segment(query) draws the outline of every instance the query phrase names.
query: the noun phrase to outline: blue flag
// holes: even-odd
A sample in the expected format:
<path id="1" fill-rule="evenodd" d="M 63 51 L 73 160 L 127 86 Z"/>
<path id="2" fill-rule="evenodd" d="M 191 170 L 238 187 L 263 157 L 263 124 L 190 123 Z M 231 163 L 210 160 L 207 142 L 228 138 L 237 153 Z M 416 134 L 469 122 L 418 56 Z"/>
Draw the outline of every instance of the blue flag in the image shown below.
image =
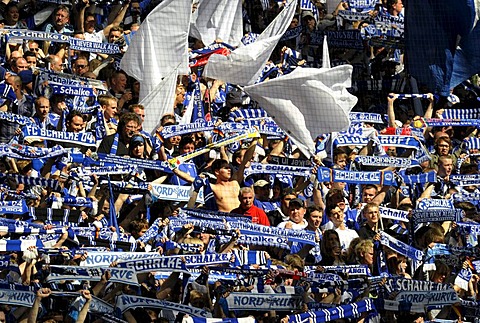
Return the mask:
<path id="1" fill-rule="evenodd" d="M 473 0 L 450 1 L 446 0 L 428 0 L 426 1 L 410 1 L 406 7 L 406 29 L 405 45 L 406 53 L 406 70 L 421 83 L 426 84 L 431 90 L 448 97 L 451 88 L 479 71 L 480 63 L 480 55 L 474 51 L 479 48 L 478 29 L 475 25 L 475 6 Z M 457 40 L 460 36 L 461 40 L 459 44 L 461 49 L 457 49 Z"/>

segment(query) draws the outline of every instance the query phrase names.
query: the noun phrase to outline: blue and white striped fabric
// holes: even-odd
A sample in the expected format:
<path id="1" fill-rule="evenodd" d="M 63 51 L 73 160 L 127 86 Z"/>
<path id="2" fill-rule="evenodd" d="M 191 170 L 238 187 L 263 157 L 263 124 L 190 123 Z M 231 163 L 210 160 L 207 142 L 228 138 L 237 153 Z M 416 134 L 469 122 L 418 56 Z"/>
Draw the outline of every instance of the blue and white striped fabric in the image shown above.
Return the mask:
<path id="1" fill-rule="evenodd" d="M 447 119 L 476 119 L 480 118 L 480 109 L 445 109 L 443 113 L 442 114 L 442 118 Z"/>
<path id="2" fill-rule="evenodd" d="M 14 251 L 24 251 L 28 249 L 30 247 L 34 246 L 38 248 L 42 248 L 44 247 L 42 241 L 39 239 L 32 239 L 28 240 L 0 240 L 0 251 L 5 252 L 5 251 L 9 252 Z"/>
<path id="3" fill-rule="evenodd" d="M 372 299 L 366 299 L 355 303 L 344 305 L 329 309 L 323 309 L 319 311 L 302 313 L 303 314 L 289 315 L 289 323 L 305 323 L 310 322 L 314 323 L 321 322 L 329 322 L 337 319 L 348 318 L 358 318 L 362 313 L 376 310 L 374 305 Z"/>

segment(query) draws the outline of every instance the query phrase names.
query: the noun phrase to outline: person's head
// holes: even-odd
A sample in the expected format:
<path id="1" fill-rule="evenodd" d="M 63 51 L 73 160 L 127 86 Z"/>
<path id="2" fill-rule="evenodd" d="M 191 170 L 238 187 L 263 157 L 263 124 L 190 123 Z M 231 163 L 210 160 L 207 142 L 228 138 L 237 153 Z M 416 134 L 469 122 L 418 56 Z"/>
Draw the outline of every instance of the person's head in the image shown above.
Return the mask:
<path id="1" fill-rule="evenodd" d="M 288 214 L 289 208 L 289 202 L 297 197 L 295 193 L 293 188 L 289 187 L 282 189 L 281 200 L 281 209 L 284 214 Z"/>
<path id="2" fill-rule="evenodd" d="M 68 114 L 66 119 L 67 131 L 77 133 L 83 131 L 83 130 L 85 126 L 86 117 L 82 114 L 79 112 L 74 110 Z"/>
<path id="3" fill-rule="evenodd" d="M 111 28 L 108 36 L 108 41 L 109 43 L 113 43 L 118 40 L 122 36 L 123 32 L 123 28 L 114 26 L 116 27 L 114 27 Z"/>
<path id="4" fill-rule="evenodd" d="M 439 156 L 445 156 L 449 155 L 450 150 L 452 145 L 449 137 L 441 137 L 435 141 L 435 147 L 436 151 Z"/>
<path id="5" fill-rule="evenodd" d="M 379 207 L 376 203 L 368 202 L 364 207 L 362 213 L 367 222 L 367 223 L 371 228 L 376 229 L 378 223 L 380 219 Z"/>
<path id="6" fill-rule="evenodd" d="M 112 74 L 112 75 L 110 79 L 110 86 L 112 90 L 116 93 L 124 93 L 126 88 L 128 79 L 126 73 L 122 71 L 117 71 Z"/>
<path id="7" fill-rule="evenodd" d="M 160 122 L 161 126 L 165 127 L 166 126 L 176 125 L 176 119 L 174 115 L 170 114 L 167 114 L 163 115 Z"/>
<path id="8" fill-rule="evenodd" d="M 369 266 L 373 265 L 374 259 L 374 248 L 373 250 L 374 245 L 372 241 L 373 240 L 362 240 L 356 245 L 355 250 L 355 254 L 357 258 L 361 265 L 362 264 L 369 265 Z"/>
<path id="9" fill-rule="evenodd" d="M 35 53 L 35 55 L 39 55 L 40 48 L 38 43 L 34 40 L 29 40 L 27 44 L 28 50 L 29 51 Z"/>
<path id="10" fill-rule="evenodd" d="M 20 77 L 22 81 L 23 89 L 27 91 L 28 93 L 32 93 L 33 89 L 33 71 L 29 69 L 25 69 L 27 70 L 20 71 L 18 74 Z"/>
<path id="11" fill-rule="evenodd" d="M 322 222 L 323 214 L 323 209 L 320 207 L 316 205 L 311 205 L 306 208 L 305 217 L 306 221 L 308 222 L 308 226 L 307 228 L 312 231 L 314 231 L 320 228 Z"/>
<path id="12" fill-rule="evenodd" d="M 84 28 L 85 32 L 90 33 L 94 33 L 95 31 L 95 26 L 96 22 L 95 15 L 91 13 L 87 13 L 85 14 L 84 23 Z"/>
<path id="13" fill-rule="evenodd" d="M 178 144 L 179 149 L 179 153 L 183 155 L 184 154 L 193 152 L 195 149 L 195 142 L 191 135 L 184 135 L 181 139 L 179 145 Z"/>
<path id="14" fill-rule="evenodd" d="M 57 6 L 53 14 L 53 23 L 57 31 L 61 31 L 66 25 L 69 21 L 70 11 L 68 7 L 64 5 L 60 5 L 58 6 Z"/>
<path id="15" fill-rule="evenodd" d="M 255 195 L 256 198 L 261 201 L 266 201 L 269 199 L 270 189 L 270 183 L 264 179 L 260 179 L 254 183 L 254 187 Z"/>
<path id="16" fill-rule="evenodd" d="M 304 217 L 306 210 L 305 205 L 303 200 L 299 198 L 294 198 L 296 199 L 291 200 L 289 204 L 289 220 L 295 223 L 299 224 L 303 222 L 304 221 Z"/>
<path id="17" fill-rule="evenodd" d="M 291 23 L 290 21 L 289 29 L 292 29 L 297 27 L 299 23 L 299 19 L 298 16 L 294 16 L 292 19 Z"/>
<path id="18" fill-rule="evenodd" d="M 35 105 L 36 115 L 40 120 L 44 121 L 47 117 L 50 110 L 50 103 L 48 99 L 46 97 L 40 96 L 35 101 Z"/>
<path id="19" fill-rule="evenodd" d="M 98 97 L 98 102 L 102 108 L 106 120 L 110 120 L 110 119 L 115 117 L 118 113 L 118 107 L 117 100 L 115 97 L 108 95 L 101 95 L 99 96 Z"/>
<path id="20" fill-rule="evenodd" d="M 337 206 L 327 209 L 327 215 L 329 219 L 334 225 L 336 228 L 340 226 L 344 223 L 344 212 Z"/>
<path id="21" fill-rule="evenodd" d="M 232 172 L 231 168 L 229 164 L 226 160 L 220 159 L 216 159 L 212 164 L 211 169 L 216 177 L 221 180 L 225 181 L 230 179 L 231 177 Z"/>
<path id="22" fill-rule="evenodd" d="M 5 20 L 5 24 L 8 26 L 12 26 L 16 24 L 19 20 L 19 11 L 17 3 L 11 2 L 10 2 L 6 5 L 5 10 L 5 14 L 4 16 Z"/>
<path id="23" fill-rule="evenodd" d="M 315 17 L 314 17 L 312 12 L 310 11 L 305 11 L 303 14 L 303 23 L 309 31 L 312 31 L 316 29 L 316 22 Z"/>
<path id="24" fill-rule="evenodd" d="M 13 61 L 13 63 L 11 67 L 13 72 L 17 74 L 24 70 L 26 70 L 30 67 L 29 66 L 26 60 L 22 57 L 20 57 Z"/>
<path id="25" fill-rule="evenodd" d="M 120 118 L 117 129 L 117 132 L 120 133 L 123 138 L 126 142 L 129 142 L 133 135 L 137 133 L 139 128 L 140 128 L 141 122 L 140 118 L 134 113 L 129 112 L 124 114 L 120 117 Z"/>
<path id="26" fill-rule="evenodd" d="M 72 70 L 74 74 L 82 76 L 83 75 L 87 72 L 89 71 L 89 63 L 87 58 L 83 56 L 80 56 L 73 62 L 72 66 Z"/>
<path id="27" fill-rule="evenodd" d="M 345 169 L 346 166 L 348 161 L 348 156 L 346 152 L 342 149 L 340 148 L 336 148 L 338 149 L 335 149 L 333 154 L 334 164 L 340 168 L 341 169 Z"/>
<path id="28" fill-rule="evenodd" d="M 27 63 L 28 67 L 29 68 L 36 67 L 37 65 L 37 58 L 36 53 L 35 53 L 31 51 L 26 51 L 24 55 L 24 57 Z"/>
<path id="29" fill-rule="evenodd" d="M 329 257 L 336 257 L 340 256 L 341 252 L 341 244 L 338 232 L 332 229 L 329 229 L 324 231 L 322 241 L 321 239 L 320 247 L 322 256 Z"/>
<path id="30" fill-rule="evenodd" d="M 398 14 L 400 14 L 403 8 L 403 4 L 402 0 L 388 0 L 387 3 L 388 12 L 392 15 L 394 16 L 398 16 Z"/>
<path id="31" fill-rule="evenodd" d="M 378 192 L 378 187 L 372 184 L 367 184 L 363 186 L 362 195 L 362 201 L 363 203 L 367 203 L 371 202 Z"/>
<path id="32" fill-rule="evenodd" d="M 240 189 L 239 194 L 240 207 L 244 210 L 246 210 L 250 209 L 253 205 L 254 198 L 254 194 L 253 190 L 249 187 L 244 187 Z"/>
<path id="33" fill-rule="evenodd" d="M 140 3 L 137 1 L 132 1 L 130 5 L 130 11 L 133 17 L 134 16 L 140 16 L 141 12 L 141 10 Z"/>
<path id="34" fill-rule="evenodd" d="M 134 158 L 140 158 L 140 159 L 144 158 L 145 150 L 145 144 L 146 146 L 145 138 L 140 134 L 134 134 L 130 140 L 129 149 L 129 155 Z"/>
<path id="35" fill-rule="evenodd" d="M 442 261 L 438 260 L 435 260 L 435 271 L 431 272 L 430 275 L 430 279 L 432 282 L 439 283 L 445 283 L 445 282 L 449 277 L 451 273 L 449 266 Z"/>
<path id="36" fill-rule="evenodd" d="M 143 123 L 145 119 L 145 108 L 143 105 L 139 104 L 133 104 L 128 107 L 128 111 L 131 112 L 136 113 L 140 118 L 143 125 Z"/>
<path id="37" fill-rule="evenodd" d="M 185 98 L 185 94 L 186 90 L 185 86 L 181 84 L 178 84 L 176 87 L 176 94 L 175 101 L 175 105 L 182 104 L 183 104 Z"/>
<path id="38" fill-rule="evenodd" d="M 6 80 L 6 83 L 10 85 L 16 93 L 17 92 L 21 92 L 22 90 L 22 81 L 20 76 L 16 75 L 11 75 L 13 76 L 9 76 Z"/>
<path id="39" fill-rule="evenodd" d="M 144 219 L 136 219 L 130 222 L 129 230 L 132 235 L 135 239 L 137 239 L 143 236 L 148 229 L 149 227 L 148 221 Z"/>
<path id="40" fill-rule="evenodd" d="M 448 156 L 440 156 L 438 160 L 438 175 L 442 177 L 449 176 L 452 174 L 453 168 L 453 160 L 451 156 L 447 155 Z"/>
<path id="41" fill-rule="evenodd" d="M 61 72 L 63 71 L 63 67 L 62 60 L 59 56 L 55 55 L 49 55 L 47 58 L 49 69 L 55 72 Z"/>
<path id="42" fill-rule="evenodd" d="M 346 207 L 345 198 L 343 194 L 343 191 L 339 189 L 330 189 L 327 194 L 326 199 L 326 208 L 329 209 L 338 206 L 341 210 L 345 210 Z"/>

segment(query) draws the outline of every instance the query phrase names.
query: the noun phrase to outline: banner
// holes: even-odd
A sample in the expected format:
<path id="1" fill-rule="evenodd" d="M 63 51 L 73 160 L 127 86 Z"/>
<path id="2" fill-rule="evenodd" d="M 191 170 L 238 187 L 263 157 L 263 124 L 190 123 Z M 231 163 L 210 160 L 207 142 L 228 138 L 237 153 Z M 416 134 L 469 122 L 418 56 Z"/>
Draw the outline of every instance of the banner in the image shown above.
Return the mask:
<path id="1" fill-rule="evenodd" d="M 4 120 L 10 122 L 16 123 L 22 126 L 27 125 L 33 125 L 35 124 L 33 120 L 31 118 L 16 114 L 8 112 L 0 111 L 0 120 Z"/>
<path id="2" fill-rule="evenodd" d="M 123 166 L 130 166 L 135 165 L 133 166 L 149 169 L 157 170 L 168 173 L 172 173 L 167 163 L 163 161 L 157 161 L 144 159 L 132 158 L 127 158 L 110 154 L 105 154 L 99 153 L 98 156 L 99 161 L 102 162 L 110 163 L 114 166 L 122 165 Z"/>
<path id="3" fill-rule="evenodd" d="M 412 219 L 415 223 L 438 222 L 449 221 L 460 222 L 464 215 L 464 211 L 461 209 L 431 209 L 425 210 L 413 209 L 412 212 Z"/>
<path id="4" fill-rule="evenodd" d="M 51 82 L 47 85 L 52 89 L 52 93 L 55 94 L 74 96 L 82 96 L 87 97 L 96 96 L 96 94 L 92 87 L 87 87 L 73 86 L 69 85 L 57 84 Z"/>
<path id="5" fill-rule="evenodd" d="M 0 304 L 6 304 L 16 306 L 23 306 L 32 307 L 36 297 L 35 293 L 32 291 L 10 290 L 1 289 L 0 292 Z"/>
<path id="6" fill-rule="evenodd" d="M 384 122 L 381 114 L 373 113 L 353 112 L 349 112 L 349 116 L 351 123 L 369 123 L 384 124 Z"/>
<path id="7" fill-rule="evenodd" d="M 333 170 L 329 168 L 323 167 L 319 167 L 317 171 L 317 178 L 319 182 L 342 182 L 354 184 L 368 184 L 391 185 L 395 183 L 393 172 L 389 171 L 382 172 L 378 171 L 374 172 L 361 172 L 338 170 Z"/>
<path id="8" fill-rule="evenodd" d="M 188 314 L 193 317 L 211 317 L 211 313 L 201 309 L 182 304 L 161 300 L 124 294 L 117 297 L 116 302 L 116 308 L 122 313 L 130 309 L 139 308 L 155 308 L 171 310 L 176 311 L 183 313 Z"/>
<path id="9" fill-rule="evenodd" d="M 228 305 L 230 311 L 236 310 L 257 311 L 271 311 L 269 310 L 284 311 L 299 310 L 303 303 L 302 297 L 298 295 L 274 293 L 276 294 L 241 293 L 233 292 L 226 298 Z"/>
<path id="10" fill-rule="evenodd" d="M 307 177 L 311 175 L 312 168 L 310 167 L 293 166 L 279 165 L 266 164 L 258 163 L 251 163 L 250 167 L 244 170 L 244 176 L 247 177 L 254 174 L 280 174 L 285 175 L 300 176 Z"/>
<path id="11" fill-rule="evenodd" d="M 67 154 L 67 150 L 64 148 L 58 145 L 51 148 L 43 148 L 23 145 L 15 144 L 0 144 L 0 156 L 6 156 L 11 158 L 24 159 L 38 159 L 55 157 Z"/>
<path id="12" fill-rule="evenodd" d="M 165 200 L 183 202 L 188 202 L 190 198 L 190 194 L 191 188 L 190 186 L 170 185 L 166 184 L 151 184 L 151 189 L 150 194 L 156 199 L 161 200 Z M 198 203 L 204 204 L 203 186 L 198 193 L 196 201 Z"/>
<path id="13" fill-rule="evenodd" d="M 409 212 L 396 209 L 389 208 L 380 206 L 379 209 L 381 218 L 383 218 L 395 220 L 405 222 L 409 222 L 408 216 Z"/>
<path id="14" fill-rule="evenodd" d="M 73 132 L 65 132 L 43 129 L 35 127 L 29 126 L 25 126 L 22 130 L 25 140 L 50 140 L 54 141 L 70 143 L 79 145 L 84 146 L 88 146 L 93 147 L 96 145 L 94 137 L 92 133 L 88 132 L 81 132 L 77 133 Z"/>
<path id="15" fill-rule="evenodd" d="M 109 281 L 138 286 L 139 284 L 135 271 L 130 269 L 111 267 L 104 268 L 102 267 L 85 267 L 85 268 L 78 266 L 67 266 L 51 265 L 50 268 L 51 269 L 50 274 L 46 279 L 47 284 L 48 283 L 57 281 L 72 280 L 100 281 L 103 274 L 107 271 L 109 271 L 111 275 Z"/>
<path id="16" fill-rule="evenodd" d="M 119 46 L 117 44 L 89 41 L 71 37 L 69 40 L 70 49 L 74 50 L 85 51 L 95 53 L 112 54 L 116 54 L 121 53 Z"/>
<path id="17" fill-rule="evenodd" d="M 360 30 L 341 30 L 339 31 L 326 31 L 325 33 L 327 37 L 328 46 L 331 48 L 341 48 L 356 49 L 360 50 L 364 49 L 363 40 L 361 36 Z"/>
<path id="18" fill-rule="evenodd" d="M 30 40 L 53 41 L 54 42 L 68 43 L 70 37 L 59 33 L 51 33 L 43 31 L 28 30 L 20 29 L 7 29 L 2 31 L 7 33 L 7 41 L 12 42 L 21 42 L 25 39 Z"/>
<path id="19" fill-rule="evenodd" d="M 408 168 L 414 166 L 419 166 L 419 163 L 415 160 L 408 158 L 397 157 L 385 156 L 356 156 L 355 161 L 364 166 L 392 167 L 404 168 Z"/>

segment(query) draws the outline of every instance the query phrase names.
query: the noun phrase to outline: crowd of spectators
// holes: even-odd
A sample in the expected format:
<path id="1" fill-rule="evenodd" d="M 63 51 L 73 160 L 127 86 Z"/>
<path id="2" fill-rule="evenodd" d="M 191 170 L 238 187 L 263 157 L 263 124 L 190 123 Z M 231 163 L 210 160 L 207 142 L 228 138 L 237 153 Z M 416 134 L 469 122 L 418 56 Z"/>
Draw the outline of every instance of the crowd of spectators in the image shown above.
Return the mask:
<path id="1" fill-rule="evenodd" d="M 322 35 L 328 35 L 331 65 L 354 65 L 352 93 L 358 97 L 348 131 L 316 135 L 317 154 L 308 159 L 287 134 L 271 135 L 264 126 L 274 121 L 236 85 L 202 77 L 203 66 L 191 65 L 191 75 L 179 77 L 171 112 L 161 117 L 161 126 L 152 133 L 142 130 L 144 119 L 155 117 L 139 101 L 141 83 L 119 69 L 119 62 L 143 20 L 161 1 L 133 0 L 118 3 L 82 1 L 5 1 L 0 2 L 2 36 L 0 78 L 0 322 L 191 322 L 208 317 L 226 321 L 301 322 L 435 321 L 473 322 L 480 308 L 478 288 L 480 265 L 477 238 L 479 216 L 478 119 L 480 114 L 479 93 L 475 77 L 454 89 L 448 98 L 432 94 L 403 69 L 403 0 L 371 1 L 343 1 L 334 5 L 320 0 L 299 0 L 297 11 L 258 82 L 281 77 L 297 68 L 322 67 Z M 278 15 L 287 1 L 243 0 L 244 40 L 253 39 Z M 69 48 L 69 42 L 13 33 L 30 29 L 119 47 L 119 53 L 85 51 Z M 185 111 L 192 100 L 204 109 L 200 119 L 185 120 Z M 190 36 L 189 50 L 210 54 L 208 45 Z M 252 125 L 248 132 L 225 132 L 227 122 Z M 213 126 L 204 132 L 196 127 L 208 123 Z"/>

